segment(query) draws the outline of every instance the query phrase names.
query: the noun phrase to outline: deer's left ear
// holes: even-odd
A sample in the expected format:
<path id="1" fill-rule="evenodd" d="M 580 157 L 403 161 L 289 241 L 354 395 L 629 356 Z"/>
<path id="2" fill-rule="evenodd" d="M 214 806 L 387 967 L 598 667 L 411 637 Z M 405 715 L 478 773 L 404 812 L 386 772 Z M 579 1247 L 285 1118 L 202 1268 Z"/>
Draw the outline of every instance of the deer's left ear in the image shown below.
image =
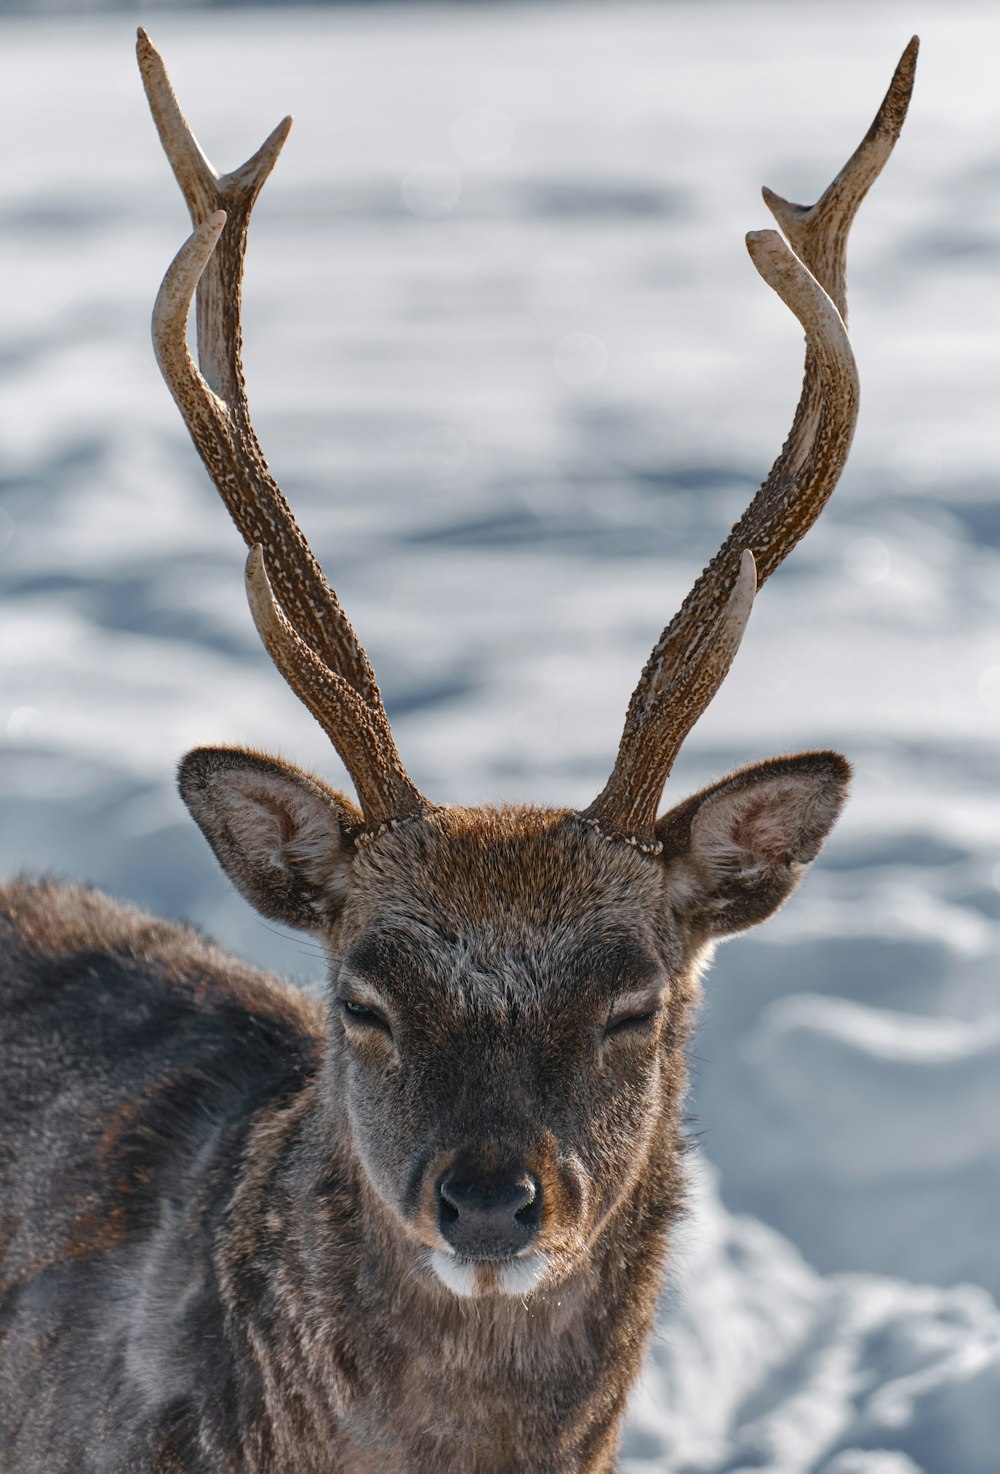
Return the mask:
<path id="1" fill-rule="evenodd" d="M 671 896 L 675 909 L 707 938 L 720 938 L 756 925 L 777 910 L 797 886 L 808 864 L 816 857 L 846 798 L 850 769 L 845 759 L 834 752 L 816 752 L 773 760 L 744 769 L 688 799 L 659 819 L 656 829 L 671 882 Z"/>

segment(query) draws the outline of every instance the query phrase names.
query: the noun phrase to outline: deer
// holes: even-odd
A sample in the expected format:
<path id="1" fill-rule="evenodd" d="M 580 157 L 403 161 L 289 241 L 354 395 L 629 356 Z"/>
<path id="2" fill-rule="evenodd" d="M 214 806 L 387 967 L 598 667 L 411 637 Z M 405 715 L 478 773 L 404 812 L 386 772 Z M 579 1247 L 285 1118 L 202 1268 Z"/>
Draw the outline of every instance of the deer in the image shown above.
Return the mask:
<path id="1" fill-rule="evenodd" d="M 193 232 L 166 272 L 152 316 L 156 358 L 195 446 L 249 550 L 245 581 L 252 618 L 273 664 L 329 736 L 357 791 L 353 799 L 290 763 L 244 747 L 196 747 L 179 764 L 179 792 L 233 885 L 263 916 L 322 940 L 330 963 L 323 996 L 268 977 L 181 925 L 151 918 L 84 887 L 19 879 L 0 895 L 0 1468 L 7 1474 L 601 1474 L 614 1470 L 623 1414 L 649 1338 L 673 1227 L 684 1208 L 684 1055 L 704 970 L 718 941 L 763 922 L 793 893 L 842 810 L 849 763 L 834 751 L 805 751 L 748 765 L 657 813 L 679 747 L 724 681 L 759 589 L 819 516 L 844 467 L 858 414 L 858 377 L 846 329 L 846 243 L 853 217 L 898 140 L 913 86 L 918 41 L 908 45 L 870 130 L 818 203 L 806 208 L 764 191 L 779 228 L 746 237 L 753 264 L 805 331 L 805 378 L 790 434 L 766 480 L 657 641 L 630 700 L 614 768 L 599 795 L 575 811 L 521 804 L 461 808 L 426 799 L 403 767 L 369 659 L 268 469 L 251 424 L 242 367 L 241 294 L 250 213 L 290 131 L 287 118 L 240 169 L 218 175 L 185 122 L 161 58 L 141 30 L 137 58 L 155 126 L 192 218 Z M 197 364 L 188 346 L 188 318 L 196 300 Z"/>

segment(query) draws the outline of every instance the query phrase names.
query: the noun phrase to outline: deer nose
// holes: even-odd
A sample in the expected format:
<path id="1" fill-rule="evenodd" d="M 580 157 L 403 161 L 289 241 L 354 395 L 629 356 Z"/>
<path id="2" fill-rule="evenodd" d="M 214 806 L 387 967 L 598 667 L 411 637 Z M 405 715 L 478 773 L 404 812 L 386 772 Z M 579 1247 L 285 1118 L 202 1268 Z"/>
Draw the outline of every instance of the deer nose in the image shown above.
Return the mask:
<path id="1" fill-rule="evenodd" d="M 437 1187 L 439 1229 L 446 1242 L 458 1253 L 469 1258 L 487 1260 L 508 1258 L 524 1249 L 537 1236 L 541 1218 L 541 1183 L 530 1173 L 521 1169 L 487 1179 L 477 1179 L 463 1174 L 459 1168 L 453 1167 L 439 1181 Z"/>

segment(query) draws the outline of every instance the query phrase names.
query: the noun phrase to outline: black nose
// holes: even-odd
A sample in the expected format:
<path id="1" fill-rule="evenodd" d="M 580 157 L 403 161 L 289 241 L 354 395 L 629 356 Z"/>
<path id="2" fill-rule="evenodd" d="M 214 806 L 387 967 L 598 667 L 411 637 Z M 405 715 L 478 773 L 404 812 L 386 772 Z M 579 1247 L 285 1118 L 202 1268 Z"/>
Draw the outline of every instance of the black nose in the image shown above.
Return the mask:
<path id="1" fill-rule="evenodd" d="M 522 1169 L 487 1177 L 473 1177 L 456 1163 L 437 1183 L 438 1221 L 441 1234 L 456 1252 L 466 1257 L 487 1260 L 508 1258 L 525 1248 L 537 1235 L 541 1218 L 541 1185 L 532 1174 Z"/>

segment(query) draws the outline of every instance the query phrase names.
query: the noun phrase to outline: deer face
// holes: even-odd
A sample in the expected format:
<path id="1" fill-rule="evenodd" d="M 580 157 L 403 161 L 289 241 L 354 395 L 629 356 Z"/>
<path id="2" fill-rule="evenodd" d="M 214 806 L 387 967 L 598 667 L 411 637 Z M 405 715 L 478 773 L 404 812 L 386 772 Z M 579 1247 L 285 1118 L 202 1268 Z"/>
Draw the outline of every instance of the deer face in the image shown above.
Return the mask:
<path id="1" fill-rule="evenodd" d="M 640 1171 L 663 1109 L 664 1075 L 674 1071 L 678 989 L 686 991 L 684 942 L 665 921 L 663 874 L 647 857 L 606 843 L 568 816 L 515 810 L 490 813 L 446 810 L 432 820 L 410 823 L 360 852 L 353 898 L 335 934 L 331 1069 L 344 1070 L 353 1141 L 371 1181 L 407 1231 L 429 1251 L 428 1263 L 446 1285 L 462 1295 L 496 1289 L 521 1294 L 576 1263 Z"/>
<path id="2" fill-rule="evenodd" d="M 265 914 L 324 936 L 331 958 L 325 1089 L 332 1138 L 342 1139 L 345 1114 L 353 1150 L 371 1186 L 426 1269 L 457 1295 L 524 1294 L 581 1266 L 605 1225 L 643 1178 L 672 1170 L 683 1078 L 683 1047 L 698 971 L 716 939 L 764 918 L 788 895 L 836 816 L 846 783 L 846 763 L 827 753 L 762 764 L 697 795 L 659 821 L 656 853 L 607 839 L 575 813 L 509 807 L 495 810 L 438 809 L 359 843 L 350 836 L 357 819 L 346 800 L 294 768 L 236 750 L 198 750 L 182 765 L 182 793 L 239 889 Z"/>

